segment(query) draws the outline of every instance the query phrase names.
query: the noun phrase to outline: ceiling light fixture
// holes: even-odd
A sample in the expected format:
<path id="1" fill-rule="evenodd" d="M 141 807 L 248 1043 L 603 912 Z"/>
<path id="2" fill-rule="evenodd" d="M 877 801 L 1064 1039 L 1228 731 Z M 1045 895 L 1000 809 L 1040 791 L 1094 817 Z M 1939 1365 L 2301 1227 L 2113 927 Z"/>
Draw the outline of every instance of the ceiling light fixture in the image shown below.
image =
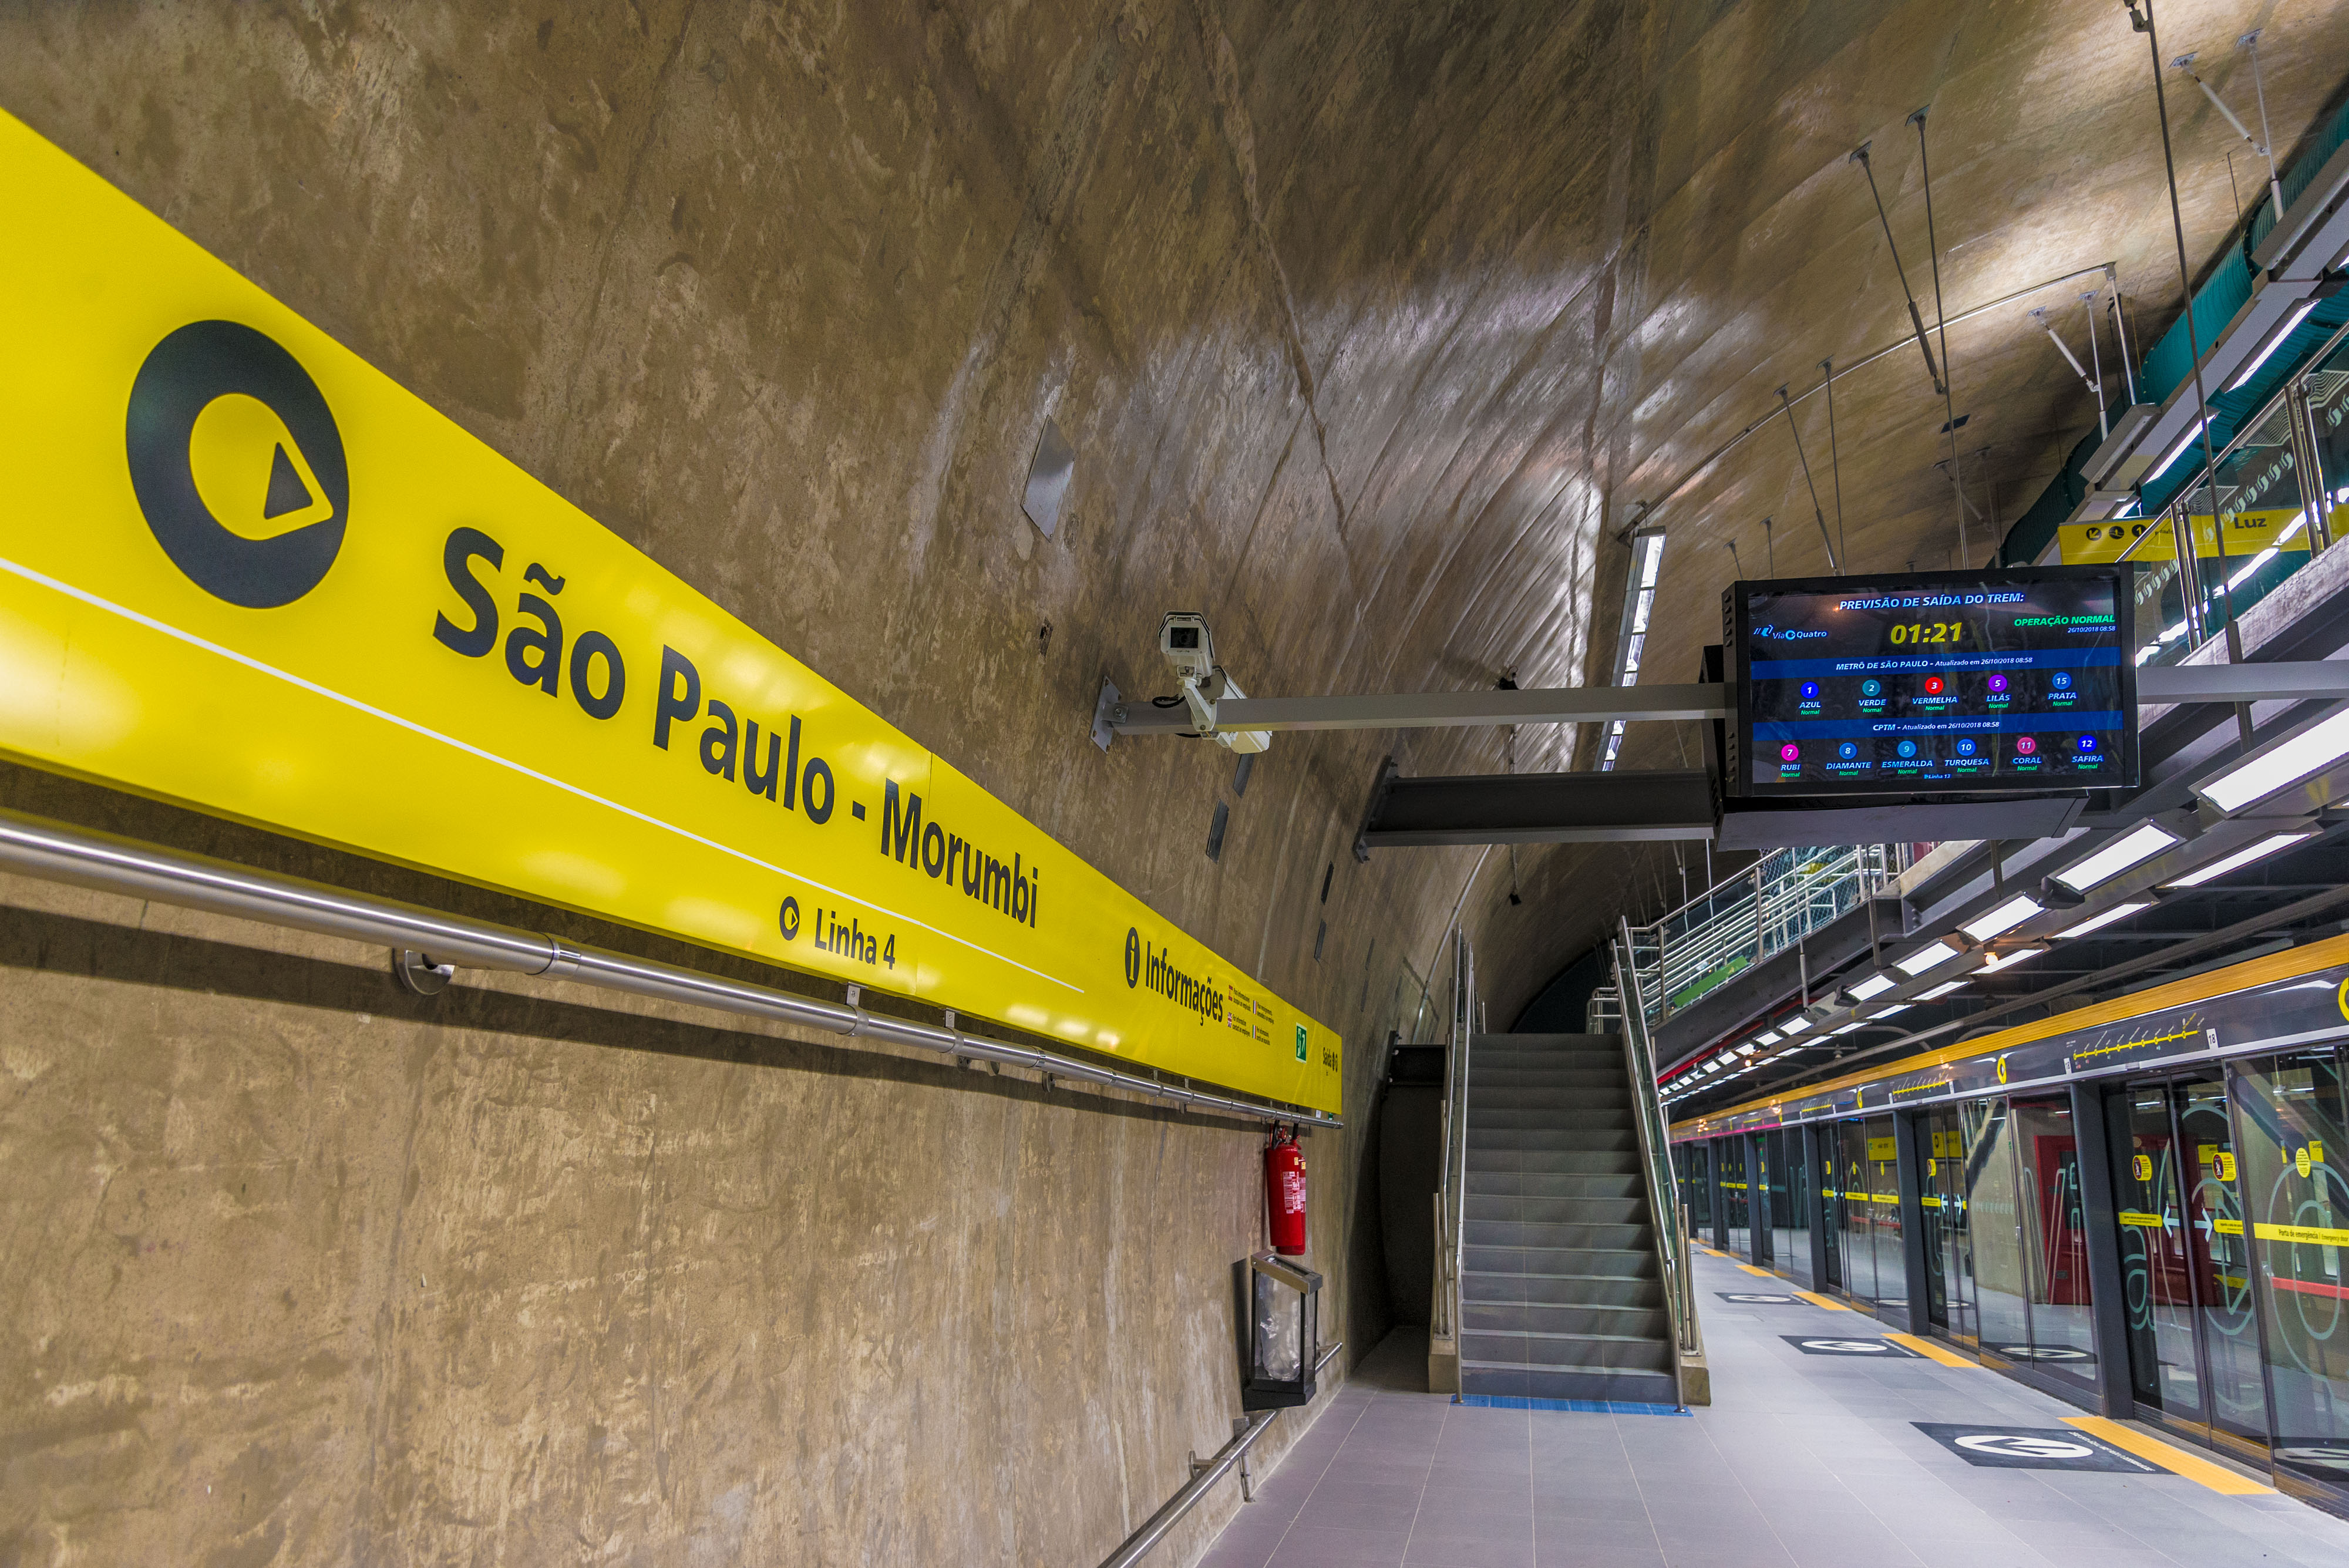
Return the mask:
<path id="1" fill-rule="evenodd" d="M 2224 389 L 2230 391 L 2239 389 L 2249 382 L 2318 304 L 2317 298 L 2312 297 L 2299 305 L 2268 339 L 2259 351 L 2230 382 Z"/>
<path id="2" fill-rule="evenodd" d="M 2037 957 L 2045 950 L 2036 946 L 2019 949 L 2006 953 L 1995 955 L 1983 964 L 1978 973 L 1982 974 L 1992 973 L 2030 958 Z"/>
<path id="3" fill-rule="evenodd" d="M 1937 940 L 1927 947 L 1894 961 L 1897 968 L 1913 977 L 1959 956 L 1959 950 L 1945 940 Z"/>
<path id="4" fill-rule="evenodd" d="M 2185 888 L 2199 886 L 2267 856 L 2304 841 L 2313 836 L 2311 830 L 2301 830 L 2270 835 L 2233 853 L 2196 869 L 2167 884 L 2170 888 Z"/>
<path id="5" fill-rule="evenodd" d="M 1892 989 L 1898 982 L 1889 977 L 1877 972 L 1855 982 L 1848 988 L 1850 995 L 1859 1001 L 1866 1001 Z"/>
<path id="6" fill-rule="evenodd" d="M 2155 899 L 2140 898 L 2124 901 L 2056 934 L 2066 939 L 2086 935 L 2129 918 L 2153 906 Z"/>
<path id="7" fill-rule="evenodd" d="M 2044 910 L 2044 906 L 2036 899 L 2025 895 L 2018 895 L 1969 922 L 1961 924 L 1960 929 L 1970 938 L 1978 942 L 1991 940 Z"/>
<path id="8" fill-rule="evenodd" d="M 1666 536 L 1660 527 L 1636 532 L 1629 541 L 1632 552 L 1612 684 L 1624 688 L 1636 685 L 1653 609 Z M 1612 771 L 1624 738 L 1626 721 L 1614 720 L 1608 728 L 1599 771 Z"/>
<path id="9" fill-rule="evenodd" d="M 1949 981 L 1921 994 L 1917 1000 L 1920 1001 L 1930 1001 L 1948 995 L 1963 988 L 1967 981 L 1962 979 Z"/>
<path id="10" fill-rule="evenodd" d="M 2141 486 L 2149 486 L 2191 447 L 2202 432 L 2203 421 L 2198 420 L 2190 422 L 2189 428 L 2177 443 L 2139 483 Z"/>
<path id="11" fill-rule="evenodd" d="M 1740 1057 L 1751 1056 L 1760 1048 L 1754 1042 L 1749 1042 L 1735 1047 L 1735 1054 Z"/>
<path id="12" fill-rule="evenodd" d="M 2109 842 L 2077 863 L 2055 873 L 2054 880 L 2083 893 L 2183 841 L 2180 836 L 2150 821 Z"/>
<path id="13" fill-rule="evenodd" d="M 1787 1034 L 1791 1035 L 1809 1030 L 1814 1026 L 1813 1021 L 1806 1017 L 1796 1015 L 1786 1019 L 1779 1027 Z"/>
<path id="14" fill-rule="evenodd" d="M 1888 1018 L 1909 1010 L 1912 1004 L 1904 1002 L 1882 1008 L 1874 1013 L 1874 1019 Z"/>
<path id="15" fill-rule="evenodd" d="M 2349 753 L 2349 710 L 2344 710 L 2292 737 L 2258 753 L 2209 780 L 2194 786 L 2196 792 L 2221 810 L 2231 813 L 2323 769 Z"/>

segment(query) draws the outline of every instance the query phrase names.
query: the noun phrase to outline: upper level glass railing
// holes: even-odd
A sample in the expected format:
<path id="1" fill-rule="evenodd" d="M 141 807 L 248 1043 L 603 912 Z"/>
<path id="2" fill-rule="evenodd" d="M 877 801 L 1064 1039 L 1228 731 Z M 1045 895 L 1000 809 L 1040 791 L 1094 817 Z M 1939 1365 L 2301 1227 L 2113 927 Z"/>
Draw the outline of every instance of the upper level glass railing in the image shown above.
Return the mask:
<path id="1" fill-rule="evenodd" d="M 2349 441 L 2340 431 L 2349 418 L 2349 327 L 2342 327 L 2241 425 L 2216 453 L 2215 467 L 2206 471 L 2198 440 L 2171 462 L 2190 477 L 2178 483 L 2167 505 L 2148 514 L 2087 525 L 2128 534 L 2119 560 L 2136 565 L 2136 661 L 2139 666 L 2171 664 L 2184 659 L 2308 565 L 2332 540 L 2349 494 Z M 2149 488 L 2169 477 L 2159 470 L 2147 476 Z"/>
<path id="2" fill-rule="evenodd" d="M 1647 1023 L 1654 1024 L 1694 1004 L 1735 976 L 1790 948 L 1872 896 L 1906 865 L 1908 846 L 1873 846 L 1782 849 L 1768 852 L 1745 871 L 1723 880 L 1650 926 L 1627 928 L 1627 961 L 1637 980 Z"/>

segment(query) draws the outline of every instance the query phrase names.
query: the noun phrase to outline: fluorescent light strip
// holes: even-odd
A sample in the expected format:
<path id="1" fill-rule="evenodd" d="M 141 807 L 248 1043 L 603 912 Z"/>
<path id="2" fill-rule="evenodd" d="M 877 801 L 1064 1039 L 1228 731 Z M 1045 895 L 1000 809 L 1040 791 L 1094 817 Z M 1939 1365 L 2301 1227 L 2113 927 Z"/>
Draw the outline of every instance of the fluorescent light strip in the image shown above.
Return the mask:
<path id="1" fill-rule="evenodd" d="M 1797 1015 L 1785 1020 L 1779 1027 L 1787 1034 L 1791 1035 L 1809 1030 L 1813 1027 L 1812 1020 Z"/>
<path id="2" fill-rule="evenodd" d="M 1918 1001 L 1930 1001 L 1948 995 L 1963 988 L 1967 981 L 1961 979 L 1949 981 L 1920 995 Z"/>
<path id="3" fill-rule="evenodd" d="M 2223 811 L 2233 812 L 2310 775 L 2349 754 L 2349 710 L 2331 716 L 2311 729 L 2240 763 L 2209 782 L 2195 786 L 2196 792 Z"/>
<path id="4" fill-rule="evenodd" d="M 1755 1037 L 1754 1044 L 1762 1045 L 1775 1044 L 1779 1042 L 1783 1036 L 1775 1031 L 1767 1031 Z"/>
<path id="5" fill-rule="evenodd" d="M 2203 421 L 2197 420 L 2191 423 L 2184 435 L 2171 451 L 2161 459 L 2153 469 L 2145 475 L 2139 485 L 2150 485 L 2157 480 L 2190 448 L 2202 432 Z"/>
<path id="6" fill-rule="evenodd" d="M 2125 901 L 2095 915 L 2085 921 L 2057 933 L 2060 937 L 2070 938 L 2084 936 L 2130 918 L 2153 905 L 2154 899 L 2141 898 Z"/>
<path id="7" fill-rule="evenodd" d="M 1979 974 L 1992 973 L 2030 958 L 2037 957 L 2045 950 L 2036 947 L 2029 947 L 1992 957 L 1982 966 Z"/>
<path id="8" fill-rule="evenodd" d="M 1917 975 L 1959 956 L 1958 950 L 1945 941 L 1938 940 L 1929 946 L 1894 961 L 1895 966 L 1909 975 Z"/>
<path id="9" fill-rule="evenodd" d="M 1852 1021 L 1830 1032 L 1830 1037 L 1845 1034 L 1866 1026 L 1863 1021 Z"/>
<path id="10" fill-rule="evenodd" d="M 1874 1013 L 1871 1021 L 1888 1018 L 1909 1010 L 1912 1004 L 1902 1002 L 1880 1009 Z"/>
<path id="11" fill-rule="evenodd" d="M 2001 935 L 2042 911 L 2044 908 L 2037 899 L 2026 895 L 2018 895 L 1972 920 L 1962 924 L 1960 929 L 1969 937 L 1978 942 L 1985 941 Z"/>
<path id="12" fill-rule="evenodd" d="M 2181 842 L 2179 836 L 2150 822 L 2108 843 L 2075 865 L 2054 874 L 2056 880 L 2076 891 L 2085 892 Z"/>
<path id="13" fill-rule="evenodd" d="M 2305 830 L 2271 835 L 2218 860 L 2199 867 L 2167 884 L 2174 888 L 2199 886 L 2267 856 L 2304 841 L 2313 836 Z"/>
<path id="14" fill-rule="evenodd" d="M 1898 982 L 1889 977 L 1878 972 L 1852 984 L 1848 989 L 1851 995 L 1862 1002 L 1893 989 Z"/>
<path id="15" fill-rule="evenodd" d="M 2271 337 L 2259 351 L 2232 379 L 2225 389 L 2230 391 L 2238 389 L 2247 384 L 2313 309 L 2318 300 L 2312 297 L 2300 305 Z"/>

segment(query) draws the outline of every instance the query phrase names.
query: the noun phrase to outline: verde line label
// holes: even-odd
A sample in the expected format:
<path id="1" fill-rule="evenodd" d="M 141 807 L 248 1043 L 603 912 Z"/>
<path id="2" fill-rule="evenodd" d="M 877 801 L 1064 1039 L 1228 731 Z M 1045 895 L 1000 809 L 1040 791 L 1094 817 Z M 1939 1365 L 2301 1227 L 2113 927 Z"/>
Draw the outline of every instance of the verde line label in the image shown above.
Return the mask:
<path id="1" fill-rule="evenodd" d="M 923 1000 L 1227 1087 L 1334 1112 L 1339 1106 L 1339 1038 L 1142 904 L 968 778 L 26 130 L 0 114 L 0 200 L 13 241 L 0 255 L 0 423 L 10 454 L 0 498 L 0 751 L 15 758 L 794 968 Z"/>

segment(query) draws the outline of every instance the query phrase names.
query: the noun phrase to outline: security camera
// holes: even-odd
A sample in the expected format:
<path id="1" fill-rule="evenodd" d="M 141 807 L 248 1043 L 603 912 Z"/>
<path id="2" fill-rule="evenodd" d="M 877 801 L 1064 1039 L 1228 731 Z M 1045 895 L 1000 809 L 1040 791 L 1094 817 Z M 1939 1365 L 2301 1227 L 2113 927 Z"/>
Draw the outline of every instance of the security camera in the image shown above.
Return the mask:
<path id="1" fill-rule="evenodd" d="M 1211 634 L 1205 617 L 1195 612 L 1169 612 L 1163 618 L 1159 641 L 1160 652 L 1167 659 L 1178 682 L 1195 684 L 1208 680 L 1214 669 Z"/>
<path id="2" fill-rule="evenodd" d="M 1237 753 L 1260 753 L 1269 748 L 1269 731 L 1218 731 L 1217 705 L 1225 697 L 1244 698 L 1246 694 L 1214 660 L 1211 633 L 1205 617 L 1195 612 L 1167 612 L 1162 620 L 1158 649 L 1175 676 L 1183 701 L 1189 709 L 1198 734 L 1211 735 L 1223 746 Z"/>

